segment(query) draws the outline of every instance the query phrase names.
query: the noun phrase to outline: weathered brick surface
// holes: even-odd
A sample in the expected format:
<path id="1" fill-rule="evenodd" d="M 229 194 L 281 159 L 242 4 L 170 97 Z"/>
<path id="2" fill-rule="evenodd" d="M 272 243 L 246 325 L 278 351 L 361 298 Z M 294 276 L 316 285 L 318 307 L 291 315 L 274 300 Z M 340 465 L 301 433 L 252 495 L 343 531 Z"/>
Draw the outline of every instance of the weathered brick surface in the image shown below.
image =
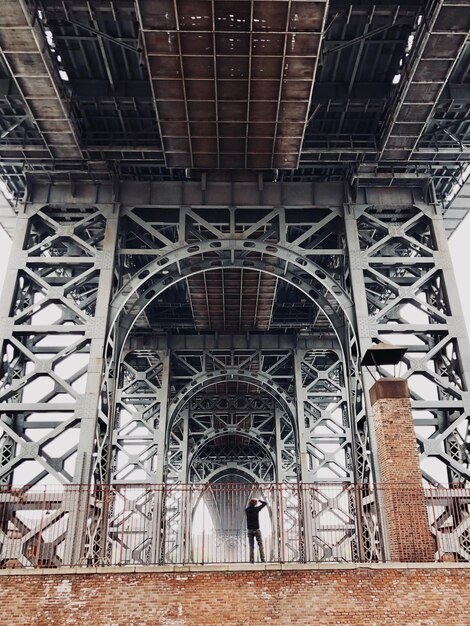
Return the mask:
<path id="1" fill-rule="evenodd" d="M 400 562 L 421 562 L 434 561 L 435 555 L 434 543 L 430 532 L 423 487 L 408 387 L 404 380 L 390 378 L 377 381 L 371 390 L 377 446 L 377 459 L 382 487 L 382 505 L 385 518 L 390 560 Z M 406 397 L 397 397 L 401 393 Z"/>
<path id="2" fill-rule="evenodd" d="M 221 571 L 162 573 L 84 574 L 6 575 L 0 576 L 0 599 L 1 623 L 11 626 L 158 626 L 204 626 L 269 624 L 275 626 L 302 625 L 347 626 L 462 626 L 470 624 L 470 568 L 456 568 L 441 566 L 409 569 L 387 568 L 271 570 Z"/>

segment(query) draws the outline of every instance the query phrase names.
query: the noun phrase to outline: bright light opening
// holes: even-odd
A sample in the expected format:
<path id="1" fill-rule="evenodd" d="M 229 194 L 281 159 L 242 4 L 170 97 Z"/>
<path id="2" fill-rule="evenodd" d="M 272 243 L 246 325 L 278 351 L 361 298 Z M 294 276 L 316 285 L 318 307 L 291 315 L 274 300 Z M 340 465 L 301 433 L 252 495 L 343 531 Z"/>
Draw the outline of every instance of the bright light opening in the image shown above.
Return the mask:
<path id="1" fill-rule="evenodd" d="M 6 199 L 10 201 L 13 200 L 14 196 L 5 183 L 5 182 L 0 180 L 0 192 L 4 195 Z"/>

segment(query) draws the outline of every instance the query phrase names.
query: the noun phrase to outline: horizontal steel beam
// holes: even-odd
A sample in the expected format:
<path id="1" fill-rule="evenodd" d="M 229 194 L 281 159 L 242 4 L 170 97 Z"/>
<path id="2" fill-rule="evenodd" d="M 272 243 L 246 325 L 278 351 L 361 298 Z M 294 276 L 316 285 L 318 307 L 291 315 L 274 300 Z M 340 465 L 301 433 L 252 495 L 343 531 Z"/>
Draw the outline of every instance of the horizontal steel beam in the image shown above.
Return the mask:
<path id="1" fill-rule="evenodd" d="M 329 0 L 329 12 L 330 14 L 336 10 L 343 9 L 348 9 L 351 7 L 353 13 L 364 9 L 369 10 L 376 7 L 390 9 L 391 11 L 395 11 L 399 3 L 388 0 Z M 405 0 L 407 1 L 402 3 L 402 7 L 408 9 L 415 9 L 426 6 L 426 0 Z"/>
<path id="2" fill-rule="evenodd" d="M 289 335 L 255 334 L 233 335 L 221 335 L 217 336 L 213 334 L 183 335 L 157 335 L 148 333 L 142 334 L 132 334 L 124 350 L 129 352 L 138 351 L 143 353 L 152 351 L 179 350 L 190 350 L 238 349 L 245 350 L 310 349 L 333 350 L 339 349 L 338 342 L 333 333 L 328 338 L 323 331 L 320 336 L 310 335 L 303 336 Z"/>
<path id="3" fill-rule="evenodd" d="M 153 102 L 151 86 L 148 80 L 125 80 L 117 81 L 113 88 L 107 79 L 71 79 L 69 82 L 74 99 L 95 101 L 106 100 L 113 100 L 127 98 L 136 99 L 140 101 Z M 372 82 L 355 83 L 350 92 L 347 83 L 333 82 L 335 83 L 316 83 L 313 89 L 312 104 L 323 104 L 331 102 L 359 102 L 384 101 L 390 96 L 391 86 L 387 83 Z M 450 83 L 445 87 L 439 102 L 446 102 L 465 103 L 470 102 L 470 85 L 454 83 Z M 11 79 L 0 79 L 0 98 L 19 96 L 19 93 Z"/>
<path id="4" fill-rule="evenodd" d="M 153 103 L 151 86 L 149 81 L 139 80 L 119 80 L 115 82 L 114 87 L 110 85 L 109 81 L 105 79 L 71 79 L 70 84 L 74 98 L 84 100 L 118 99 L 127 97 L 139 100 L 145 100 Z"/>

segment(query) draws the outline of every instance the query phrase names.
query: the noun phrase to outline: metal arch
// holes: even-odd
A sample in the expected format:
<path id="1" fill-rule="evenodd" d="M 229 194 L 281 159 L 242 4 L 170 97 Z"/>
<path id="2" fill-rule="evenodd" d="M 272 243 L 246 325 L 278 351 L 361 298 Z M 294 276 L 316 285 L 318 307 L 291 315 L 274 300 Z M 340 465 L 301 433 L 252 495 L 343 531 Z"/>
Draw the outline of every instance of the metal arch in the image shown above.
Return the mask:
<path id="1" fill-rule="evenodd" d="M 204 434 L 204 438 L 198 443 L 192 451 L 189 459 L 188 460 L 188 467 L 206 445 L 211 442 L 219 438 L 224 437 L 231 432 L 224 429 L 220 432 L 216 432 L 212 427 Z M 248 438 L 254 441 L 261 446 L 264 446 L 267 451 L 268 449 L 263 443 L 258 441 L 255 435 L 257 434 L 252 432 L 253 428 L 248 431 L 243 431 L 243 437 Z M 272 460 L 274 461 L 274 457 Z"/>
<path id="2" fill-rule="evenodd" d="M 264 255 L 271 256 L 291 264 L 300 270 L 306 272 L 327 289 L 344 313 L 350 325 L 354 330 L 354 306 L 352 300 L 342 288 L 319 266 L 311 260 L 277 244 L 266 244 L 255 240 L 227 239 L 219 239 L 215 241 L 199 242 L 195 244 L 189 244 L 167 252 L 162 248 L 162 258 L 154 260 L 144 267 L 123 286 L 110 305 L 110 317 L 109 332 L 115 324 L 122 309 L 131 296 L 148 280 L 161 271 L 168 270 L 173 265 L 187 258 L 206 253 L 217 251 L 259 252 Z M 170 273 L 162 281 L 163 285 L 168 286 L 177 282 Z M 247 269 L 256 268 L 256 261 L 245 261 L 245 265 L 239 265 Z M 294 276 L 295 280 L 286 281 L 300 288 L 304 281 Z M 214 270 L 226 267 L 221 260 L 215 260 Z M 307 296 L 313 287 L 308 285 Z M 238 267 L 233 261 L 230 267 Z M 287 276 L 292 273 L 288 271 L 282 276 Z M 273 271 L 273 275 L 279 275 Z"/>
<path id="3" fill-rule="evenodd" d="M 335 312 L 328 313 L 327 309 L 331 307 L 327 300 L 311 285 L 295 276 L 294 272 L 277 270 L 271 266 L 249 260 L 249 266 L 245 260 L 235 260 L 234 262 L 220 263 L 215 267 L 212 261 L 206 261 L 198 265 L 198 272 L 193 268 L 177 274 L 177 280 L 173 279 L 172 275 L 167 275 L 155 284 L 151 285 L 139 298 L 134 305 L 137 309 L 137 313 L 134 317 L 130 314 L 125 315 L 119 327 L 125 333 L 120 339 L 123 346 L 137 317 L 145 310 L 148 305 L 166 289 L 190 276 L 194 276 L 200 273 L 228 268 L 243 268 L 270 274 L 293 285 L 306 294 L 321 310 L 329 320 L 343 350 L 346 351 L 345 340 L 339 332 L 344 326 L 343 322 Z M 311 292 L 315 292 L 316 301 Z"/>
<path id="4" fill-rule="evenodd" d="M 191 465 L 199 453 L 203 450 L 205 446 L 219 438 L 224 437 L 229 433 L 226 432 L 219 433 L 211 433 L 209 436 L 206 432 L 206 438 L 198 443 L 188 459 L 187 465 L 189 470 L 191 469 Z M 243 437 L 251 440 L 264 449 L 268 456 L 274 469 L 274 473 L 277 474 L 276 461 L 271 451 L 262 440 L 257 439 L 254 434 L 248 431 L 249 432 L 243 432 Z M 249 471 L 237 465 L 236 468 L 244 471 Z M 229 467 L 229 464 L 224 467 Z"/>
<path id="5" fill-rule="evenodd" d="M 345 365 L 348 361 L 348 339 L 345 333 L 340 333 L 340 327 L 344 328 L 343 322 L 334 311 L 332 316 L 328 314 L 318 301 L 313 299 L 311 286 L 297 276 L 291 275 L 292 283 L 314 302 L 324 313 L 330 321 L 332 328 L 338 339 L 341 352 L 341 360 Z M 158 285 L 163 290 L 185 278 L 185 271 L 178 275 L 175 282 L 171 275 L 165 275 L 158 283 L 153 285 L 141 295 L 134 305 L 140 313 L 148 306 L 151 300 L 159 296 Z M 120 339 L 123 346 L 135 320 L 129 314 L 124 327 L 124 332 Z M 178 400 L 180 406 L 170 405 L 168 410 L 169 420 L 169 426 L 166 437 L 168 443 L 169 433 L 171 429 L 172 415 L 182 408 L 182 400 Z M 283 274 L 274 272 L 272 267 L 268 265 L 268 269 L 258 269 L 276 275 L 281 279 L 288 281 L 290 271 Z M 286 405 L 289 413 L 292 417 L 295 431 L 298 437 L 299 426 L 296 422 L 295 410 L 290 407 L 287 400 Z M 220 269 L 220 265 L 211 268 L 212 260 L 200 264 L 200 272 L 204 271 L 204 266 L 208 266 L 206 271 Z M 192 387 L 185 388 L 179 393 L 188 394 L 193 388 L 197 389 L 198 379 L 196 378 L 191 382 Z M 230 267 L 244 267 L 244 259 L 230 263 Z M 347 376 L 345 384 L 348 396 L 350 395 L 350 382 Z M 250 261 L 253 269 L 257 269 L 257 264 L 260 268 L 264 264 Z M 242 378 L 237 369 L 233 371 L 238 378 Z M 325 301 L 323 294 L 318 294 L 319 300 Z M 189 268 L 188 275 L 193 275 L 197 272 L 189 271 L 195 268 Z M 119 352 L 115 352 L 115 358 L 119 359 Z M 357 364 L 352 362 L 352 366 L 357 368 Z M 149 293 L 153 293 L 151 297 L 147 299 Z M 354 331 L 351 326 L 351 331 L 354 337 Z M 261 386 L 269 391 L 269 387 Z M 284 392 L 279 388 L 281 394 Z M 212 381 L 216 381 L 215 376 Z"/>
<path id="6" fill-rule="evenodd" d="M 248 261 L 240 259 L 231 262 L 217 261 L 215 266 L 213 261 L 205 261 L 198 265 L 198 271 L 185 270 L 175 275 L 166 275 L 156 283 L 150 286 L 139 298 L 134 305 L 138 312 L 134 317 L 128 313 L 118 326 L 123 332 L 119 339 L 119 344 L 113 346 L 114 359 L 120 360 L 120 354 L 135 321 L 151 302 L 166 289 L 190 276 L 207 271 L 218 270 L 229 267 L 250 269 L 272 275 L 292 285 L 300 290 L 319 307 L 330 322 L 333 330 L 338 339 L 342 352 L 343 358 L 346 359 L 350 342 L 340 330 L 347 328 L 336 312 L 327 312 L 331 308 L 330 304 L 326 299 L 317 289 L 288 270 L 284 271 L 258 261 Z M 111 305 L 112 321 L 109 327 L 107 341 L 109 347 L 112 342 L 112 336 L 113 324 L 117 321 L 119 313 L 128 299 L 139 285 L 131 292 L 125 293 L 122 304 L 117 311 L 116 303 Z M 354 305 L 344 293 L 342 289 L 338 286 L 345 300 L 349 300 L 347 304 L 348 312 L 344 311 L 352 337 L 356 342 L 356 331 L 350 314 Z M 140 279 L 142 284 L 151 277 L 150 275 Z M 321 275 L 326 277 L 325 271 L 317 268 Z M 312 275 L 314 279 L 323 282 L 317 275 Z M 145 270 L 138 273 L 137 278 L 143 274 Z M 127 291 L 126 286 L 120 292 Z M 354 363 L 356 370 L 359 364 Z M 152 275 L 159 273 L 155 271 Z"/>
<path id="7" fill-rule="evenodd" d="M 235 470 L 233 475 L 238 475 L 242 477 L 242 478 L 253 479 L 254 483 L 259 479 L 253 472 L 246 468 L 237 466 L 233 468 Z M 211 474 L 206 477 L 206 482 L 211 484 L 217 484 L 217 482 L 212 483 L 213 478 L 220 474 L 225 470 L 222 469 L 220 470 L 216 470 Z M 199 483 L 193 483 L 197 485 Z M 274 468 L 276 466 L 273 464 Z"/>
<path id="8" fill-rule="evenodd" d="M 116 396 L 116 409 L 124 408 L 128 415 L 121 425 L 117 419 L 114 426 L 113 443 L 121 458 L 118 465 L 108 468 L 116 477 L 117 482 L 122 482 L 122 472 L 126 469 L 125 454 L 132 460 L 132 471 L 146 470 L 150 481 L 157 482 L 162 481 L 164 459 L 168 458 L 163 452 L 167 435 L 167 402 L 158 402 L 158 398 L 167 397 L 167 393 L 157 394 L 156 401 L 154 383 L 147 379 L 147 372 L 153 373 L 158 366 L 154 361 L 157 357 L 156 352 L 152 357 L 152 364 L 145 372 L 137 373 L 132 364 L 123 362 L 122 366 L 134 375 L 125 383 L 121 383 L 120 388 Z M 273 401 L 282 413 L 290 428 L 294 442 L 297 441 L 294 408 L 285 406 L 281 398 L 276 398 L 276 389 L 283 391 L 275 377 L 271 378 L 268 371 L 262 370 L 261 377 L 269 392 L 265 392 L 272 404 Z M 143 424 L 147 432 L 145 436 L 140 432 L 139 440 L 146 447 L 136 456 L 135 451 L 126 449 L 135 443 L 134 433 L 128 429 L 132 423 Z M 192 393 L 199 394 L 199 389 L 193 391 L 190 385 L 194 377 L 185 377 L 185 383 L 181 378 L 178 387 L 178 392 L 187 387 Z M 148 454 L 151 449 L 158 451 L 158 458 L 153 470 L 148 466 L 149 460 Z M 252 371 L 246 361 L 242 364 L 238 364 L 238 370 L 234 369 L 232 376 L 237 377 L 237 371 L 247 371 L 253 375 Z M 185 412 L 185 405 L 177 411 L 178 418 L 176 423 L 180 423 L 180 415 Z M 281 361 L 291 354 L 291 350 L 287 350 L 281 358 Z M 149 410 L 152 414 L 152 425 L 149 425 Z M 208 382 L 210 386 L 215 384 L 211 377 Z M 184 396 L 183 401 L 187 403 L 191 400 Z M 174 422 L 170 432 L 174 432 L 175 427 Z M 227 369 L 219 366 L 216 370 Z M 257 409 L 265 412 L 267 408 Z M 143 414 L 144 408 L 146 413 L 145 420 Z M 285 402 L 291 402 L 290 396 Z M 137 465 L 137 456 L 141 458 Z M 150 476 L 155 471 L 154 478 Z M 141 386 L 135 388 L 136 383 Z M 135 482 L 136 476 L 131 479 Z M 259 386 L 259 382 L 253 384 Z M 181 364 L 185 362 L 182 358 Z"/>
<path id="9" fill-rule="evenodd" d="M 280 387 L 273 385 L 268 377 L 263 375 L 259 372 L 255 374 L 245 370 L 240 370 L 236 368 L 228 368 L 225 371 L 204 373 L 196 377 L 191 384 L 182 388 L 177 396 L 168 407 L 168 419 L 167 434 L 171 431 L 174 422 L 178 414 L 184 406 L 191 398 L 202 390 L 219 382 L 222 382 L 230 378 L 250 383 L 266 391 L 271 397 L 280 402 L 291 418 L 294 426 L 294 432 L 297 433 L 297 428 L 295 418 L 295 408 L 286 392 Z"/>

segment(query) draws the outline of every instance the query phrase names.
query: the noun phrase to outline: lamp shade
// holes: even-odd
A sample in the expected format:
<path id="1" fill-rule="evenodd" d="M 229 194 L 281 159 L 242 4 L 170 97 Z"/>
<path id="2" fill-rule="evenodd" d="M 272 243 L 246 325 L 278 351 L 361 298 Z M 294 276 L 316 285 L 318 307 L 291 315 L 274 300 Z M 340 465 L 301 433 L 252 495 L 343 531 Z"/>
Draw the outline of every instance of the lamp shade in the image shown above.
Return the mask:
<path id="1" fill-rule="evenodd" d="M 398 364 L 408 349 L 402 346 L 396 346 L 391 344 L 377 343 L 370 346 L 365 353 L 361 361 L 361 366 L 369 366 L 392 365 Z"/>

